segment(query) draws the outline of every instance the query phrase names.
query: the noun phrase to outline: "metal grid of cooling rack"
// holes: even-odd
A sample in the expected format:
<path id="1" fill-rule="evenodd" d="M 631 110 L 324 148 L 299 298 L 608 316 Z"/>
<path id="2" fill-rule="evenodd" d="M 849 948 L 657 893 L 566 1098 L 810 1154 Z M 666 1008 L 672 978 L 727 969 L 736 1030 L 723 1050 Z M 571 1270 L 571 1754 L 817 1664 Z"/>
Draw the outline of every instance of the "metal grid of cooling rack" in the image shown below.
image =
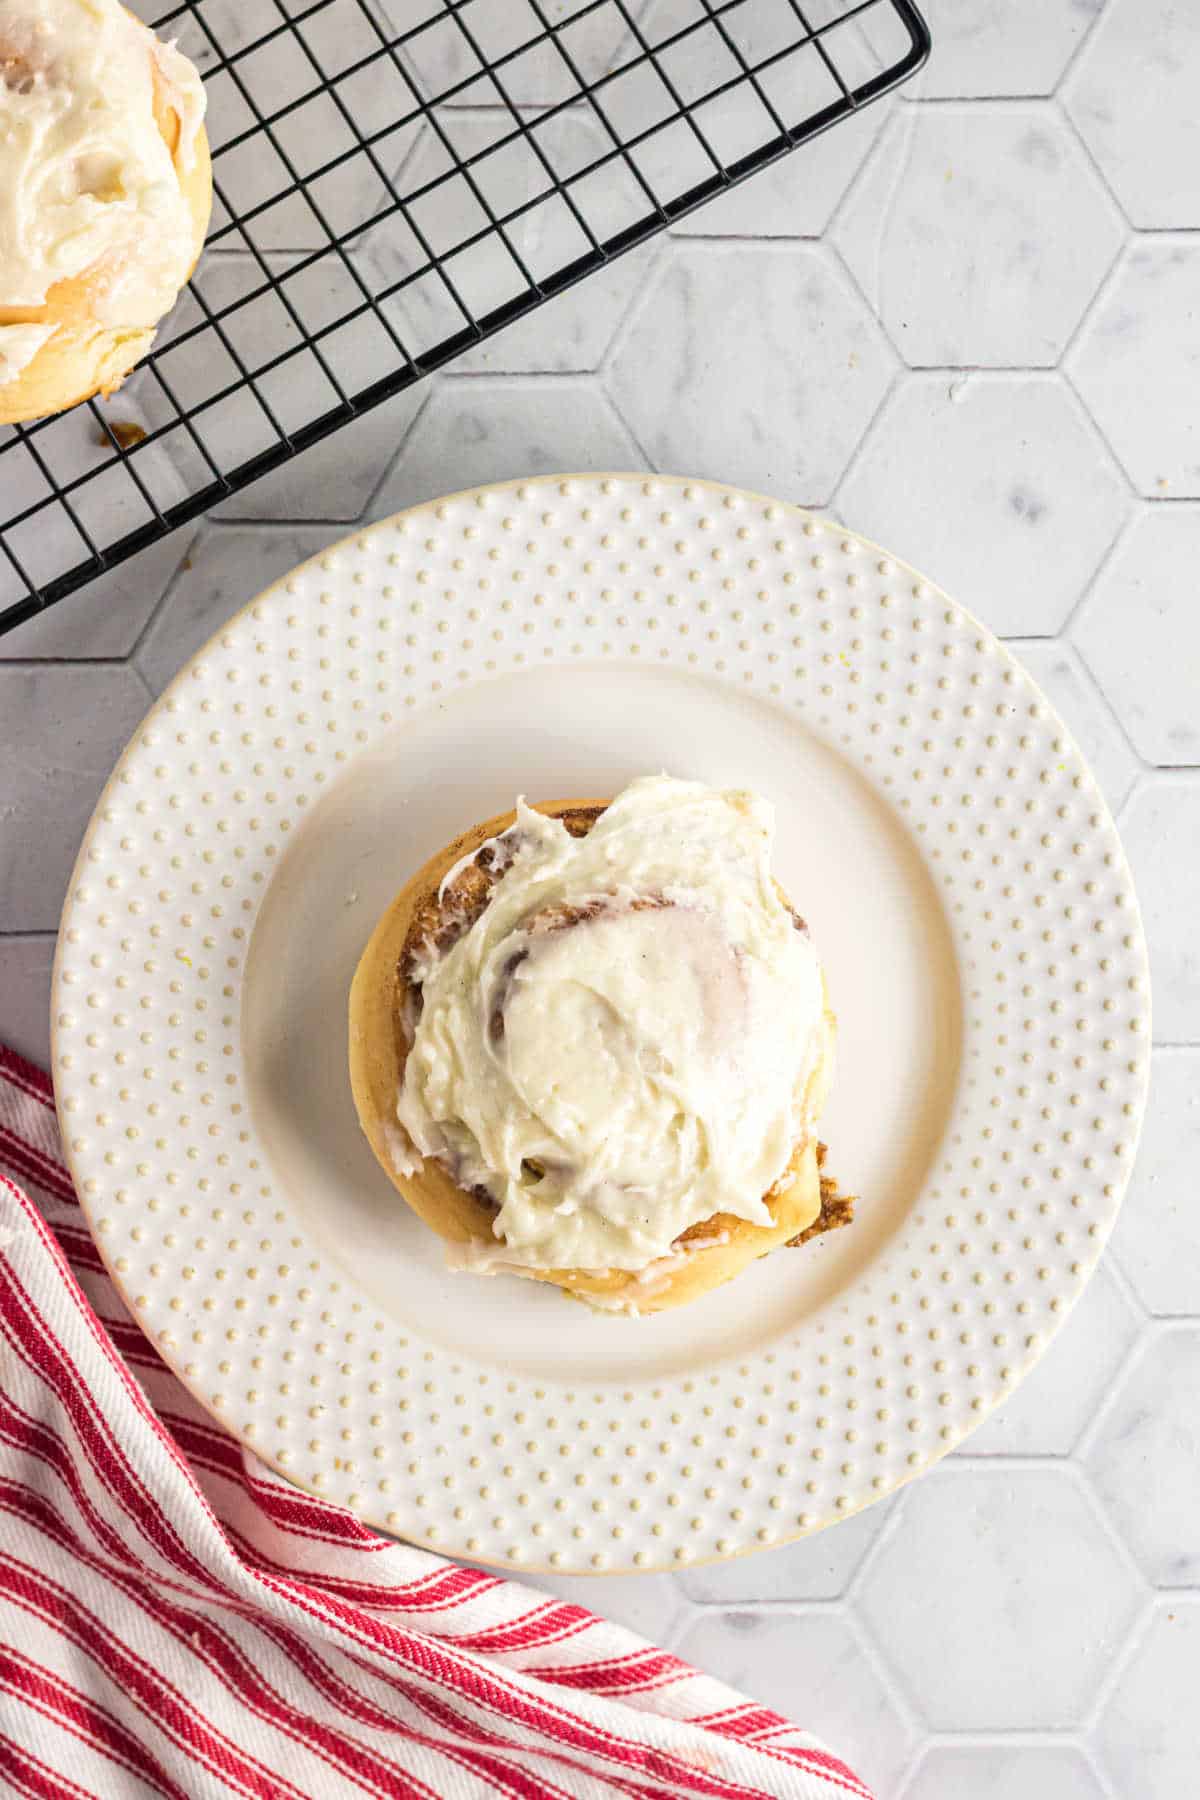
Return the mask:
<path id="1" fill-rule="evenodd" d="M 178 39 L 206 77 L 215 207 L 205 255 L 145 361 L 115 397 L 30 426 L 0 428 L 0 633 L 16 625 L 279 464 L 908 78 L 928 55 L 929 34 L 912 0 L 307 0 L 189 0 L 137 9 L 161 34 Z"/>

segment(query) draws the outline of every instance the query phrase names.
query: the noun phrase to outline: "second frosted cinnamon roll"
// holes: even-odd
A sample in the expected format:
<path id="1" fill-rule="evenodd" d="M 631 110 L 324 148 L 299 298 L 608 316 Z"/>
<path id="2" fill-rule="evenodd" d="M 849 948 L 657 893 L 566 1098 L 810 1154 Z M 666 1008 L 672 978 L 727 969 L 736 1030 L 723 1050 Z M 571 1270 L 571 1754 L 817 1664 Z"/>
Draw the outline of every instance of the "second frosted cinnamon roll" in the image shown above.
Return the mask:
<path id="1" fill-rule="evenodd" d="M 211 210 L 212 178 L 204 123 L 205 95 L 197 70 L 172 44 L 163 42 L 116 0 L 0 0 L 0 423 L 23 422 L 59 411 L 97 393 L 110 394 L 151 347 L 160 320 L 173 304 L 201 252 Z"/>

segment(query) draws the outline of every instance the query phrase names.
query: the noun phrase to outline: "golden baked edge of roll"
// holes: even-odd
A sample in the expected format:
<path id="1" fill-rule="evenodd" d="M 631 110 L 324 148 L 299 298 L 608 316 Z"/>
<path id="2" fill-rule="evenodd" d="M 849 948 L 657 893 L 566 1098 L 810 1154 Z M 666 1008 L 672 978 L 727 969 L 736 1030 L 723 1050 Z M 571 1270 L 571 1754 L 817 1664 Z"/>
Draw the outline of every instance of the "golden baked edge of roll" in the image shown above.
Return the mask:
<path id="1" fill-rule="evenodd" d="M 27 423 L 65 410 L 92 397 L 113 393 L 150 348 L 157 327 L 108 327 L 96 322 L 92 312 L 92 297 L 104 281 L 104 258 L 77 276 L 55 283 L 39 307 L 0 306 L 0 325 L 55 324 L 55 332 L 13 380 L 0 386 L 0 424 Z M 196 128 L 190 166 L 182 166 L 179 156 L 181 122 L 157 65 L 152 63 L 155 121 L 171 154 L 193 225 L 193 255 L 180 287 L 189 279 L 203 248 L 212 208 L 212 177 L 209 145 L 203 122 Z"/>
<path id="2" fill-rule="evenodd" d="M 436 894 L 444 877 L 455 865 L 509 828 L 517 815 L 510 811 L 482 822 L 439 851 L 408 882 L 383 914 L 358 963 L 349 999 L 349 1071 L 359 1122 L 383 1171 L 415 1213 L 446 1242 L 461 1245 L 474 1242 L 494 1251 L 493 1210 L 475 1195 L 459 1187 L 434 1159 L 426 1157 L 418 1174 L 404 1175 L 396 1169 L 394 1153 L 404 1142 L 396 1111 L 408 1048 L 402 1023 L 407 986 L 402 967 L 405 947 L 417 911 Z M 592 1272 L 568 1269 L 520 1269 L 521 1275 L 553 1284 L 603 1310 L 621 1310 L 623 1304 L 647 1314 L 683 1304 L 732 1279 L 750 1263 L 776 1248 L 822 1229 L 823 1195 L 830 1202 L 828 1226 L 848 1223 L 853 1205 L 820 1170 L 823 1148 L 813 1133 L 797 1147 L 788 1170 L 766 1198 L 774 1223 L 769 1229 L 720 1213 L 687 1229 L 681 1241 L 722 1236 L 724 1241 L 689 1250 L 683 1259 L 647 1282 L 630 1271 Z M 836 1023 L 827 1001 L 824 1014 L 825 1047 L 810 1082 L 809 1117 L 818 1118 L 831 1080 Z M 536 810 L 552 817 L 605 810 L 608 800 L 575 799 L 537 804 Z"/>

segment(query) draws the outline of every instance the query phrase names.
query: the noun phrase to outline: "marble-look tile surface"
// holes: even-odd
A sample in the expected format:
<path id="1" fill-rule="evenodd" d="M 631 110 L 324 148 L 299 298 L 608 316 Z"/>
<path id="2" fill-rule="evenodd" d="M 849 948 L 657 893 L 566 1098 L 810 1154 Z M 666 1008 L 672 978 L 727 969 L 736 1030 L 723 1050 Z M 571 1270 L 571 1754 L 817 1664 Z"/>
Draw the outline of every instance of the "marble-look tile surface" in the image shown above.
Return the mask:
<path id="1" fill-rule="evenodd" d="M 149 693 L 132 667 L 125 665 L 0 664 L 0 712 L 5 750 L 0 760 L 0 825 L 3 829 L 4 853 L 0 858 L 0 932 L 54 931 L 80 840 L 103 787 L 122 749 L 149 705 Z"/>
<path id="2" fill-rule="evenodd" d="M 772 1601 L 785 1594 L 788 1599 L 810 1601 L 833 1600 L 845 1592 L 897 1504 L 889 1500 L 840 1522 L 836 1531 L 825 1531 L 783 1547 L 769 1558 L 751 1556 L 695 1569 L 680 1577 L 684 1593 L 699 1603 L 732 1605 Z"/>
<path id="3" fill-rule="evenodd" d="M 247 594 L 257 593 L 332 541 L 338 533 L 318 526 L 265 526 L 250 528 L 210 526 L 200 534 L 171 580 L 167 595 L 136 652 L 135 663 L 152 691 L 159 694 L 178 670 L 244 602 Z"/>
<path id="4" fill-rule="evenodd" d="M 1119 216 L 1069 129 L 1050 106 L 965 104 L 898 108 L 833 227 L 832 237 L 900 352 L 911 365 L 1053 366 L 1122 242 Z"/>
<path id="5" fill-rule="evenodd" d="M 1150 499 L 1200 497 L 1200 334 L 1196 329 L 1196 296 L 1200 279 L 1200 246 L 1194 239 L 1147 237 L 1133 241 L 1065 365 L 1087 406 L 1138 489 Z"/>
<path id="6" fill-rule="evenodd" d="M 1200 10 L 1177 0 L 1112 0 L 1065 88 L 1066 106 L 1132 222 L 1142 228 L 1169 227 L 1197 221 L 1196 169 L 1200 162 L 1200 110 L 1195 103 L 1200 86 Z"/>
<path id="7" fill-rule="evenodd" d="M 880 331 L 828 251 L 808 246 L 695 245 L 683 244 L 657 272 L 615 354 L 608 381 L 613 398 L 655 466 L 685 474 L 726 480 L 808 504 L 827 500 L 886 390 L 894 361 Z"/>
<path id="8" fill-rule="evenodd" d="M 1200 1232 L 1197 1228 L 1200 1186 L 1200 1048 L 1155 1051 L 1151 1070 L 1151 1101 L 1135 1168 L 1112 1242 L 1112 1250 L 1142 1305 L 1155 1315 L 1200 1315 Z"/>
<path id="9" fill-rule="evenodd" d="M 1197 1765 L 1196 1672 L 1200 1665 L 1200 1599 L 1171 1596 L 1158 1602 L 1148 1630 L 1119 1677 L 1100 1724 L 1099 1741 L 1117 1793 L 1124 1800 L 1182 1800 L 1194 1790 Z"/>
<path id="10" fill-rule="evenodd" d="M 646 281 L 650 264 L 659 253 L 656 243 L 617 261 L 552 300 L 500 333 L 465 351 L 453 364 L 456 373 L 570 373 L 592 371 L 600 364 L 624 316 Z M 449 311 L 444 293 L 435 314 L 445 322 Z M 431 296 L 423 289 L 426 306 L 433 310 Z M 401 300 L 396 309 L 399 318 L 405 310 Z M 373 254 L 369 249 L 363 256 L 369 265 Z"/>
<path id="11" fill-rule="evenodd" d="M 912 1782 L 904 1791 L 903 1800 L 1109 1800 L 1096 1773 L 1080 1750 L 1039 1745 L 1015 1745 L 1003 1739 L 965 1748 L 945 1746 L 933 1750 L 922 1762 Z"/>
<path id="12" fill-rule="evenodd" d="M 1200 940 L 1196 927 L 1200 912 L 1200 861 L 1195 850 L 1200 841 L 1200 780 L 1193 776 L 1159 776 L 1136 789 L 1123 818 L 1122 833 L 1148 935 L 1154 1011 L 1153 1028 L 1158 1042 L 1200 1043 Z"/>
<path id="13" fill-rule="evenodd" d="M 842 510 L 858 529 L 914 563 L 1004 635 L 1051 635 L 1062 626 L 1128 513 L 1129 499 L 1121 474 L 1074 396 L 1059 376 L 967 374 L 950 371 L 908 376 L 893 389 L 837 495 Z"/>
<path id="14" fill-rule="evenodd" d="M 92 410 L 76 408 L 39 423 L 35 436 L 11 452 L 12 430 L 0 426 L 5 451 L 0 462 L 0 517 L 17 521 L 5 531 L 4 542 L 31 582 L 45 587 L 76 570 L 89 556 L 89 540 L 111 546 L 153 524 L 155 506 L 164 512 L 188 499 L 189 490 L 170 441 L 139 442 L 136 452 L 136 478 L 113 457 L 108 427 L 148 434 L 159 421 L 144 372 L 134 374 L 103 407 L 104 430 Z M 6 555 L 0 558 L 0 609 L 26 593 Z M 123 631 L 105 633 L 105 654 L 121 654 Z M 57 488 L 66 497 L 49 507 L 44 504 Z"/>
<path id="15" fill-rule="evenodd" d="M 50 1054 L 50 1011 L 47 1001 L 55 947 L 55 933 L 51 932 L 0 936 L 0 1027 L 3 1031 L 3 1040 L 20 1054 L 41 1067 L 48 1067 Z"/>
<path id="16" fill-rule="evenodd" d="M 1048 5 L 1045 0 L 941 0 L 924 0 L 922 10 L 934 37 L 936 53 L 918 78 L 920 95 L 925 98 L 1020 96 L 1051 94 L 1103 7 L 1103 0 L 1070 0 Z"/>
<path id="17" fill-rule="evenodd" d="M 1193 0 L 925 0 L 936 51 L 917 83 L 811 144 L 250 488 L 0 644 L 0 1038 L 46 1061 L 54 927 L 78 838 L 105 776 L 155 690 L 245 599 L 360 520 L 442 492 L 527 471 L 649 464 L 736 481 L 818 504 L 925 567 L 1012 646 L 1066 720 L 1121 819 L 1151 943 L 1155 1048 L 1147 1130 L 1113 1247 L 1042 1364 L 965 1446 L 901 1495 L 811 1540 L 685 1575 L 534 1582 L 607 1612 L 826 1733 L 888 1800 L 1191 1800 L 1200 1766 L 1200 1591 L 1195 1390 L 1200 1319 L 1200 676 L 1197 671 L 1200 486 L 1200 9 Z M 474 154 L 505 132 L 504 97 L 478 78 L 462 25 L 510 46 L 528 7 L 476 2 L 431 30 L 401 68 L 382 58 L 341 83 L 389 173 L 438 170 L 432 136 L 404 124 L 412 82 L 465 83 L 439 117 Z M 255 240 L 311 330 L 340 318 L 362 280 L 401 283 L 420 245 L 359 167 L 316 184 L 330 219 L 371 221 L 346 254 L 306 269 L 298 252 L 320 229 L 302 196 L 275 202 L 258 217 Z M 360 387 L 398 366 L 397 337 L 452 329 L 461 317 L 442 282 L 398 288 L 382 326 L 327 335 L 322 356 L 337 379 Z M 231 311 L 227 330 L 253 368 L 297 339 L 249 254 L 224 249 L 200 265 L 204 297 Z M 326 69 L 346 71 L 377 41 L 366 10 L 335 0 L 298 24 Z M 553 13 L 585 69 L 603 74 L 632 42 L 578 0 Z M 281 147 L 302 171 L 328 163 L 345 139 L 323 102 L 281 122 Z M 296 358 L 262 380 L 263 395 L 289 422 L 332 391 L 319 361 Z M 544 155 L 566 173 L 603 146 L 602 122 L 581 109 L 542 123 Z M 505 65 L 527 121 L 564 93 L 562 60 L 540 52 Z M 93 418 L 80 410 L 38 438 L 63 479 L 100 453 Z M 490 194 L 538 197 L 538 159 L 496 149 L 476 166 Z M 269 436 L 253 400 L 206 413 L 202 429 L 249 457 Z M 641 203 L 630 179 L 608 164 L 591 179 L 588 212 L 616 230 Z M 744 0 L 721 17 L 750 48 L 796 19 L 789 0 Z M 535 207 L 513 241 L 538 268 L 571 243 L 563 213 Z M 422 227 L 449 242 L 478 216 L 470 190 L 443 188 L 421 209 Z M 627 11 L 657 38 L 704 19 L 709 0 L 637 0 Z M 161 505 L 177 500 L 189 451 L 168 441 L 139 453 Z M 243 201 L 280 192 L 283 163 L 245 153 L 225 160 Z M 264 0 L 204 0 L 225 44 L 248 44 Z M 304 75 L 287 55 L 254 54 L 247 77 L 268 104 Z M 724 100 L 709 110 L 713 140 L 730 155 L 758 122 L 749 107 Z M 829 78 L 812 55 L 778 72 L 784 94 L 807 104 Z M 881 45 L 864 15 L 838 33 L 839 54 L 866 71 Z M 134 377 L 110 405 L 111 416 L 155 423 L 153 384 Z M 644 125 L 653 93 L 626 80 L 605 89 L 621 124 Z M 702 152 L 642 158 L 651 183 L 709 172 Z M 20 547 L 50 573 L 79 553 L 30 534 Z M 463 284 L 504 281 L 487 250 L 460 258 Z M 182 393 L 212 383 L 181 343 L 172 365 Z M 806 0 L 805 14 L 823 27 L 851 12 L 855 0 Z M 366 0 L 378 16 L 410 24 L 411 0 Z M 129 495 L 96 495 L 127 529 Z M 168 343 L 193 317 L 185 300 L 163 329 Z M 672 74 L 695 88 L 697 66 L 675 51 Z"/>
<path id="18" fill-rule="evenodd" d="M 448 378 L 435 387 L 420 419 L 372 505 L 371 517 L 382 517 L 429 498 L 505 478 L 515 467 L 528 474 L 624 469 L 640 464 L 634 440 L 603 394 L 591 385 L 553 378 L 515 385 L 478 378 Z"/>
<path id="19" fill-rule="evenodd" d="M 1142 512 L 1104 570 L 1074 624 L 1072 636 L 1137 749 L 1147 760 L 1160 764 L 1195 763 L 1200 754 L 1200 506 L 1179 505 Z"/>
<path id="20" fill-rule="evenodd" d="M 0 640 L 0 658 L 52 659 L 121 658 L 131 654 L 163 591 L 197 532 L 194 526 L 184 526 L 135 559 L 120 564 Z"/>
<path id="21" fill-rule="evenodd" d="M 1064 1729 L 1081 1721 L 1095 1696 L 1109 1659 L 1131 1624 L 1139 1603 L 1141 1586 L 1099 1517 L 1078 1476 L 1060 1467 L 1010 1466 L 1000 1474 L 959 1463 L 910 1491 L 899 1524 L 868 1565 L 855 1603 L 905 1691 L 910 1693 L 929 1725 L 938 1730 Z"/>
<path id="22" fill-rule="evenodd" d="M 645 211 L 645 199 L 630 170 L 606 164 L 601 182 L 582 208 L 594 236 L 587 236 L 576 215 L 553 191 L 556 176 L 596 164 L 612 146 L 597 118 L 577 110 L 550 117 L 531 141 L 517 135 L 509 113 L 483 108 L 441 121 L 441 133 L 426 129 L 403 171 L 406 191 L 417 192 L 437 182 L 448 164 L 444 132 L 458 157 L 471 163 L 473 187 L 461 182 L 436 187 L 428 197 L 429 217 L 416 202 L 412 214 L 431 250 L 446 258 L 453 286 L 435 274 L 404 281 L 425 265 L 427 256 L 404 217 L 392 216 L 368 234 L 356 258 L 376 293 L 385 294 L 384 311 L 413 356 L 422 355 L 463 328 L 468 319 L 525 291 L 530 283 L 570 263 Z M 658 246 L 651 244 L 562 293 L 543 310 L 464 352 L 455 362 L 457 372 L 568 372 L 595 368 L 635 295 L 645 284 Z M 503 231 L 472 244 L 486 218 L 484 201 L 500 214 L 522 211 Z"/>
<path id="23" fill-rule="evenodd" d="M 727 1611 L 703 1616 L 685 1630 L 677 1647 L 679 1655 L 708 1669 L 720 1668 L 727 1680 L 823 1737 L 884 1799 L 897 1792 L 918 1738 L 909 1710 L 896 1697 L 855 1627 L 845 1616 L 823 1610 L 810 1613 Z"/>
<path id="24" fill-rule="evenodd" d="M 1200 1586 L 1200 1327 L 1176 1325 L 1159 1328 L 1115 1385 L 1114 1396 L 1086 1450 L 1085 1466 L 1120 1534 L 1151 1581 L 1160 1588 Z"/>
<path id="25" fill-rule="evenodd" d="M 679 235 L 785 238 L 816 238 L 824 232 L 837 206 L 886 123 L 891 108 L 886 103 L 868 108 L 837 131 L 824 134 L 805 147 L 803 156 L 784 157 L 770 169 L 680 221 L 673 229 Z"/>
<path id="26" fill-rule="evenodd" d="M 369 502 L 384 472 L 402 445 L 428 394 L 419 386 L 396 397 L 319 442 L 214 509 L 213 518 L 227 520 L 298 521 L 320 520 L 341 523 L 355 520 Z"/>
<path id="27" fill-rule="evenodd" d="M 501 78 L 508 97 L 518 106 L 550 105 L 572 95 L 577 89 L 561 54 L 544 42 L 521 55 L 522 46 L 532 44 L 542 35 L 535 14 L 525 4 L 497 9 L 480 8 L 465 11 L 461 22 L 448 13 L 428 30 L 409 38 L 404 57 L 422 94 L 438 97 L 460 83 L 466 84 L 463 101 L 495 98 L 490 82 L 477 80 L 482 58 L 511 58 L 501 66 Z M 563 34 L 563 44 L 575 66 L 593 80 L 605 69 L 629 59 L 630 32 L 608 6 L 575 20 Z M 409 31 L 415 23 L 411 0 L 379 0 L 380 12 L 400 31 Z M 560 18 L 581 11 L 577 3 L 550 9 Z"/>

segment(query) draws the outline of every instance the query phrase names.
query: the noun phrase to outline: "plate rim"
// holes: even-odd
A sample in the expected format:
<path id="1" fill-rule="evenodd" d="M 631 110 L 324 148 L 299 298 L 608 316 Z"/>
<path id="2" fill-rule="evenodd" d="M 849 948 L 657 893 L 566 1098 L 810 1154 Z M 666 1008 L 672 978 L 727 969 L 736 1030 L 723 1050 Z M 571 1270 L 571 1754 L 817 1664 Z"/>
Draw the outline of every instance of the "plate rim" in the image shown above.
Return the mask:
<path id="1" fill-rule="evenodd" d="M 1100 811 L 1130 900 L 1127 912 L 1136 944 L 1129 952 L 1143 981 L 1139 1014 L 1145 1021 L 1146 1054 L 1138 1080 L 1135 1112 L 1125 1133 L 1129 1145 L 1108 1223 L 1080 1279 L 1032 1350 L 1017 1360 L 1010 1385 L 997 1391 L 963 1430 L 928 1447 L 918 1465 L 905 1469 L 882 1490 L 804 1527 L 774 1531 L 768 1540 L 706 1555 L 690 1553 L 681 1561 L 666 1538 L 659 1559 L 592 1566 L 466 1549 L 428 1538 L 408 1518 L 401 1528 L 380 1521 L 377 1506 L 354 1507 L 310 1485 L 260 1441 L 247 1442 L 231 1417 L 211 1403 L 199 1378 L 186 1375 L 176 1345 L 166 1347 L 143 1319 L 100 1229 L 68 1131 L 61 1129 L 63 1156 L 92 1241 L 122 1304 L 164 1364 L 209 1417 L 239 1445 L 300 1492 L 346 1511 L 379 1536 L 414 1544 L 439 1557 L 501 1569 L 515 1576 L 604 1577 L 663 1574 L 715 1566 L 797 1543 L 898 1494 L 963 1445 L 1013 1394 L 1058 1338 L 1100 1263 L 1124 1203 L 1144 1128 L 1150 1085 L 1153 1000 L 1145 924 L 1132 870 L 1113 811 L 1071 729 L 1018 654 L 972 610 L 904 558 L 840 520 L 779 497 L 710 478 L 643 469 L 558 471 L 505 478 L 435 495 L 380 518 L 355 524 L 250 596 L 187 657 L 138 722 L 105 781 L 80 840 L 57 925 L 51 977 L 50 1063 L 56 1114 L 62 1120 L 64 1076 L 60 1060 L 61 972 L 72 912 L 80 903 L 76 894 L 107 805 L 140 746 L 143 733 L 200 662 L 220 647 L 222 639 L 297 577 L 343 549 L 395 529 L 399 522 L 449 505 L 532 486 L 578 483 L 655 483 L 666 488 L 732 496 L 849 540 L 886 561 L 944 603 L 992 645 L 1037 697 L 1094 782 Z M 890 800 L 878 796 L 915 845 L 916 837 Z M 604 658 L 601 666 L 653 666 L 615 656 Z M 928 867 L 928 855 L 918 847 L 922 865 Z M 483 675 L 464 688 L 494 678 Z"/>

